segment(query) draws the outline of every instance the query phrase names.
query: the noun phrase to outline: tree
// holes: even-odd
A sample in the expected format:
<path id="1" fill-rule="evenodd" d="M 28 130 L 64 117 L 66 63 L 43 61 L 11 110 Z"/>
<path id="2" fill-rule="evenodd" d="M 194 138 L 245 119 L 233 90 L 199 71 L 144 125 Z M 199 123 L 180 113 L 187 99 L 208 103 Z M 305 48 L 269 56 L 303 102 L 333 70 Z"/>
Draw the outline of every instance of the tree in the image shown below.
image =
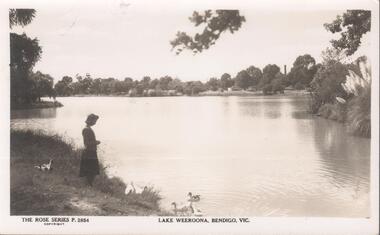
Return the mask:
<path id="1" fill-rule="evenodd" d="M 337 49 L 333 47 L 327 47 L 323 52 L 322 50 L 321 58 L 322 56 L 322 61 L 326 62 L 327 61 L 334 61 L 341 62 L 343 63 L 347 56 L 346 55 L 341 49 Z"/>
<path id="2" fill-rule="evenodd" d="M 271 81 L 271 88 L 272 92 L 276 94 L 277 92 L 282 93 L 284 93 L 284 91 L 286 84 L 286 76 L 280 72 L 278 72 L 275 77 L 276 78 Z"/>
<path id="3" fill-rule="evenodd" d="M 30 78 L 31 71 L 36 62 L 40 59 L 42 51 L 36 38 L 32 39 L 30 38 L 24 33 L 20 35 L 15 33 L 10 33 L 10 73 L 11 81 L 11 103 L 15 104 L 20 103 L 30 103 L 32 100 L 32 95 L 31 90 L 33 82 Z M 31 9 L 9 9 L 9 16 L 10 28 L 17 25 L 25 26 L 31 22 L 35 15 L 35 10 Z"/>
<path id="4" fill-rule="evenodd" d="M 133 88 L 133 79 L 129 77 L 125 77 L 127 78 L 124 78 L 123 84 L 124 84 L 123 86 L 125 91 L 128 92 Z"/>
<path id="5" fill-rule="evenodd" d="M 262 78 L 263 75 L 261 70 L 258 68 L 254 66 L 250 66 L 250 67 L 246 69 L 247 72 L 251 78 L 251 82 L 253 86 L 259 85 L 258 84 Z"/>
<path id="6" fill-rule="evenodd" d="M 263 87 L 268 84 L 270 84 L 273 79 L 275 79 L 276 75 L 276 74 L 280 72 L 280 68 L 277 65 L 273 64 L 269 64 L 265 66 L 263 70 L 263 76 L 259 84 L 259 87 Z"/>
<path id="7" fill-rule="evenodd" d="M 159 80 L 159 85 L 162 90 L 168 90 L 168 85 L 173 79 L 169 76 L 163 76 L 165 77 L 161 77 Z"/>
<path id="8" fill-rule="evenodd" d="M 81 92 L 84 94 L 89 94 L 90 92 L 90 88 L 92 84 L 93 79 L 92 78 L 90 74 L 86 74 L 85 78 L 80 81 Z"/>
<path id="9" fill-rule="evenodd" d="M 41 97 L 46 97 L 44 96 L 52 97 L 54 93 L 53 86 L 53 78 L 48 74 L 44 74 L 39 71 L 35 72 L 37 73 L 32 73 L 31 77 L 32 83 L 31 89 L 32 101 L 41 100 Z"/>
<path id="10" fill-rule="evenodd" d="M 196 95 L 206 90 L 206 86 L 200 81 L 189 81 L 191 82 L 186 82 L 184 89 L 184 93 L 188 95 Z"/>
<path id="11" fill-rule="evenodd" d="M 294 86 L 299 83 L 302 87 L 308 87 L 313 78 L 315 74 L 317 69 L 315 60 L 311 55 L 307 54 L 300 56 L 298 56 L 293 64 L 293 66 L 288 76 L 290 83 Z"/>
<path id="12" fill-rule="evenodd" d="M 233 86 L 234 81 L 231 79 L 231 75 L 227 73 L 225 73 L 221 76 L 220 80 L 220 84 L 221 88 L 225 90 L 228 89 L 228 88 Z"/>
<path id="13" fill-rule="evenodd" d="M 208 88 L 209 89 L 213 91 L 216 91 L 218 89 L 219 85 L 219 80 L 217 78 L 213 77 L 211 78 L 210 78 L 208 82 L 207 81 L 206 85 Z"/>
<path id="14" fill-rule="evenodd" d="M 252 85 L 251 78 L 247 71 L 245 70 L 241 70 L 236 76 L 235 81 L 235 85 L 245 90 L 246 89 L 251 85 Z"/>
<path id="15" fill-rule="evenodd" d="M 68 76 L 64 76 L 62 79 L 55 84 L 54 88 L 57 94 L 57 95 L 62 96 L 69 96 L 73 94 L 73 90 L 72 83 L 73 79 L 72 78 Z"/>
<path id="16" fill-rule="evenodd" d="M 336 33 L 340 32 L 340 38 L 337 40 L 331 40 L 332 46 L 337 49 L 341 50 L 345 50 L 346 55 L 350 56 L 356 52 L 361 43 L 361 39 L 363 35 L 370 31 L 371 27 L 371 11 L 365 10 L 347 10 L 347 12 L 343 14 L 343 16 L 338 15 L 332 23 L 327 23 L 323 25 L 329 32 Z"/>
<path id="17" fill-rule="evenodd" d="M 176 49 L 176 54 L 180 53 L 185 49 L 193 51 L 193 53 L 199 53 L 213 45 L 223 32 L 228 31 L 233 33 L 239 29 L 245 20 L 244 16 L 240 16 L 239 10 L 207 10 L 201 13 L 194 11 L 192 16 L 188 19 L 197 27 L 201 25 L 205 25 L 202 33 L 196 33 L 193 37 L 188 35 L 184 32 L 177 32 L 176 38 L 170 42 L 172 49 Z"/>
<path id="18" fill-rule="evenodd" d="M 101 91 L 101 78 L 97 78 L 93 80 L 91 85 L 90 90 L 89 88 L 91 94 L 94 94 L 99 95 Z"/>
<path id="19" fill-rule="evenodd" d="M 348 98 L 348 94 L 344 89 L 342 85 L 345 81 L 348 74 L 347 66 L 339 62 L 333 61 L 328 61 L 324 63 L 324 65 L 319 68 L 311 84 L 312 94 L 312 112 L 316 113 L 321 106 L 326 103 L 334 103 L 337 96 L 345 99 Z"/>
<path id="20" fill-rule="evenodd" d="M 169 82 L 168 87 L 169 90 L 176 90 L 178 92 L 183 92 L 183 84 L 180 79 L 177 78 L 173 79 L 173 80 Z"/>
<path id="21" fill-rule="evenodd" d="M 157 79 L 153 79 L 150 83 L 149 88 L 152 89 L 156 89 L 156 87 L 157 87 L 159 83 L 159 79 L 155 78 Z"/>
<path id="22" fill-rule="evenodd" d="M 35 16 L 36 12 L 34 9 L 10 9 L 9 12 L 9 24 L 10 28 L 13 28 L 13 26 L 19 25 L 23 27 L 30 23 L 32 23 L 31 22 Z"/>
<path id="23" fill-rule="evenodd" d="M 149 88 L 150 83 L 151 79 L 149 76 L 144 76 L 142 80 L 141 79 L 141 84 L 144 90 Z"/>

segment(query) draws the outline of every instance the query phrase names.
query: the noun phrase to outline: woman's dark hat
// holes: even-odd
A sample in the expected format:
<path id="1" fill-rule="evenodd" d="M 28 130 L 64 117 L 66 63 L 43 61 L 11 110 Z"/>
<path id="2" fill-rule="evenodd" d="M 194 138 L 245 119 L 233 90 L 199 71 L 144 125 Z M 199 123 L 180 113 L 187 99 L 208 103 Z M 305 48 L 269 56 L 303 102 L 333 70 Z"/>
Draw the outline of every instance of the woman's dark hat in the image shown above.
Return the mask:
<path id="1" fill-rule="evenodd" d="M 99 116 L 94 114 L 89 114 L 87 117 L 86 122 L 85 120 L 86 123 L 93 122 L 97 121 L 99 118 Z"/>

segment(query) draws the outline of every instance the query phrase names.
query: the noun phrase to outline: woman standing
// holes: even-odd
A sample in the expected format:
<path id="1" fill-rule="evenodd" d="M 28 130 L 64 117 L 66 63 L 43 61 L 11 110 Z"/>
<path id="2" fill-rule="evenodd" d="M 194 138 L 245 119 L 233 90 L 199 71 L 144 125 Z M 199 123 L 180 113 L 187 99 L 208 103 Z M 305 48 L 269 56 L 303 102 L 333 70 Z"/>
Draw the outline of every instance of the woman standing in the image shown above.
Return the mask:
<path id="1" fill-rule="evenodd" d="M 100 143 L 100 141 L 96 140 L 95 134 L 91 127 L 91 126 L 95 125 L 99 117 L 95 114 L 89 114 L 85 122 L 86 122 L 86 126 L 82 132 L 85 149 L 84 150 L 81 157 L 80 168 L 80 177 L 86 177 L 88 185 L 92 186 L 95 176 L 99 174 L 99 164 L 97 156 L 97 147 Z"/>

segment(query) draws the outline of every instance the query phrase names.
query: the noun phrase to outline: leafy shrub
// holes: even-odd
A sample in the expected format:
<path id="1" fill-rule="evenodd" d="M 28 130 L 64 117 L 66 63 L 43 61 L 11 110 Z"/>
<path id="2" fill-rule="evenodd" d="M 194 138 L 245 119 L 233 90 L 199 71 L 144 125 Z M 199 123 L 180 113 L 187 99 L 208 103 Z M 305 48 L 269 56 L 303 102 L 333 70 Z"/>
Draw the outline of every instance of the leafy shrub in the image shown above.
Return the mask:
<path id="1" fill-rule="evenodd" d="M 303 84 L 299 82 L 300 83 L 297 83 L 295 84 L 294 89 L 298 90 L 302 90 L 306 88 L 305 87 Z"/>
<path id="2" fill-rule="evenodd" d="M 347 113 L 346 109 L 346 105 L 336 103 L 334 104 L 333 104 L 328 103 L 323 105 L 319 108 L 318 115 L 319 115 L 325 118 L 341 122 L 344 122 L 346 119 L 346 113 Z"/>
<path id="3" fill-rule="evenodd" d="M 265 95 L 270 94 L 271 94 L 272 90 L 272 85 L 271 84 L 267 84 L 263 86 L 262 90 Z"/>

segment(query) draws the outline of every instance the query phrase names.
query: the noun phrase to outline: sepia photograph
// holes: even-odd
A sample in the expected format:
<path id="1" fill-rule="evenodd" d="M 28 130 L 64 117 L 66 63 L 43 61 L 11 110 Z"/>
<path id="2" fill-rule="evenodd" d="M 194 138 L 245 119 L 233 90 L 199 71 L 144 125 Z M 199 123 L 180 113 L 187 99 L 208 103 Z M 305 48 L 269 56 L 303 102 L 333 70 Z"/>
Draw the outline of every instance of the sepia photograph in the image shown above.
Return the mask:
<path id="1" fill-rule="evenodd" d="M 340 1 L 330 4 L 300 4 L 295 0 L 285 4 L 260 6 L 256 3 L 224 1 L 222 5 L 207 3 L 141 2 L 133 0 L 99 1 L 91 3 L 50 3 L 37 0 L 27 4 L 8 4 L 2 25 L 8 50 L 2 57 L 9 60 L 2 70 L 2 91 L 7 91 L 2 112 L 8 113 L 3 152 L 9 155 L 3 165 L 9 172 L 4 180 L 10 186 L 7 190 L 9 216 L 19 222 L 45 222 L 39 225 L 45 232 L 54 225 L 54 229 L 67 229 L 69 220 L 91 224 L 91 220 L 111 218 L 117 221 L 128 221 L 137 218 L 152 219 L 154 225 L 184 222 L 193 226 L 219 224 L 238 226 L 253 225 L 255 219 L 323 218 L 371 221 L 378 216 L 373 208 L 378 202 L 378 179 L 373 181 L 378 170 L 378 1 L 358 1 L 345 5 Z M 118 231 L 128 233 L 132 231 L 119 226 Z"/>

